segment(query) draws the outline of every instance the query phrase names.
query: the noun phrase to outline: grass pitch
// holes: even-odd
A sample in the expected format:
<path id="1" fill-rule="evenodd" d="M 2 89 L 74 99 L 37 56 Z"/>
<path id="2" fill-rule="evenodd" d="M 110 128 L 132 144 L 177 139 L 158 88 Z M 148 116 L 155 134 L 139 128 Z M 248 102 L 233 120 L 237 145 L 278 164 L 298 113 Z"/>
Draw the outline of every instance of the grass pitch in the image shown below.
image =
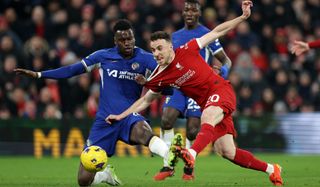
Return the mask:
<path id="1" fill-rule="evenodd" d="M 117 174 L 124 184 L 125 187 L 144 187 L 148 186 L 157 187 L 174 187 L 203 186 L 207 187 L 211 186 L 215 187 L 224 186 L 244 186 L 242 187 L 272 186 L 268 179 L 267 175 L 261 172 L 241 168 L 217 156 L 212 156 L 208 157 L 198 157 L 195 172 L 196 180 L 191 182 L 186 182 L 181 180 L 183 163 L 179 161 L 175 176 L 162 182 L 155 182 L 152 178 L 155 173 L 161 168 L 162 162 L 161 157 L 122 157 L 124 158 L 114 157 L 110 158 L 109 162 L 115 166 Z M 77 186 L 77 173 L 79 162 L 79 158 L 61 158 L 57 159 L 49 158 L 36 159 L 32 157 L 0 157 L 0 187 L 7 187 L 30 186 L 34 187 L 45 186 L 59 186 L 68 187 Z M 320 186 L 320 176 L 319 172 L 320 164 L 320 156 L 298 156 L 282 154 L 258 154 L 257 157 L 266 161 L 279 163 L 283 168 L 283 178 L 285 182 L 285 186 L 292 187 L 303 187 Z M 98 186 L 106 186 L 105 184 Z"/>

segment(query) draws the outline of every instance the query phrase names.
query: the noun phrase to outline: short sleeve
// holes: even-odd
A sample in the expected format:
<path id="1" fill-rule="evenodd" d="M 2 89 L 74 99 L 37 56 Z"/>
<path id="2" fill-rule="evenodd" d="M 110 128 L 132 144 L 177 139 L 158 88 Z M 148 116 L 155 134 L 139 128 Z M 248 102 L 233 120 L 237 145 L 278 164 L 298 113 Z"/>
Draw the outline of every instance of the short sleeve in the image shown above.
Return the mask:
<path id="1" fill-rule="evenodd" d="M 152 80 L 150 81 L 149 81 L 143 86 L 145 87 L 152 91 L 152 92 L 159 93 L 163 91 L 161 90 L 163 90 L 161 86 L 158 86 L 159 83 L 155 82 L 157 81 Z"/>
<path id="2" fill-rule="evenodd" d="M 191 40 L 185 44 L 181 46 L 180 45 L 180 49 L 184 50 L 193 51 L 197 52 L 198 53 L 201 48 L 201 46 L 199 44 L 198 39 L 193 39 Z"/>
<path id="3" fill-rule="evenodd" d="M 162 89 L 159 87 L 148 85 L 148 83 L 144 85 L 144 86 L 153 92 L 158 93 L 162 92 Z"/>
<path id="4" fill-rule="evenodd" d="M 210 49 L 211 54 L 214 55 L 223 49 L 220 42 L 219 43 L 219 39 L 216 39 L 216 40 L 208 45 L 208 46 Z"/>
<path id="5" fill-rule="evenodd" d="M 87 72 L 91 72 L 93 69 L 100 68 L 101 65 L 100 62 L 101 61 L 100 58 L 102 54 L 102 51 L 100 50 L 98 51 L 97 51 L 89 55 L 81 60 L 81 62 L 84 66 Z"/>
<path id="6" fill-rule="evenodd" d="M 152 71 L 157 67 L 157 63 L 152 54 L 147 54 L 149 55 L 145 55 L 146 61 L 146 68 L 151 71 Z"/>

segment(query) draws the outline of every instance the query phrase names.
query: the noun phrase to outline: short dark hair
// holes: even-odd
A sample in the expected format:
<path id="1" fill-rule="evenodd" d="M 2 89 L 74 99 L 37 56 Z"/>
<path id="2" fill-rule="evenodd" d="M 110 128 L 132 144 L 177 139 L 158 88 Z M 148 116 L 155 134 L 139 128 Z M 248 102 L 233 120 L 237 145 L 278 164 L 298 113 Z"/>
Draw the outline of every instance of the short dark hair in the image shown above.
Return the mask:
<path id="1" fill-rule="evenodd" d="M 185 3 L 190 3 L 200 5 L 200 2 L 197 0 L 185 0 Z"/>
<path id="2" fill-rule="evenodd" d="M 159 31 L 152 33 L 150 39 L 152 41 L 158 40 L 159 39 L 163 39 L 167 41 L 171 42 L 171 38 L 170 34 L 166 33 L 168 32 L 162 31 Z"/>
<path id="3" fill-rule="evenodd" d="M 120 20 L 116 22 L 115 26 L 113 28 L 113 32 L 115 33 L 120 30 L 122 31 L 125 30 L 132 29 L 133 31 L 133 28 L 130 22 L 131 21 L 129 21 L 125 19 L 120 19 Z"/>

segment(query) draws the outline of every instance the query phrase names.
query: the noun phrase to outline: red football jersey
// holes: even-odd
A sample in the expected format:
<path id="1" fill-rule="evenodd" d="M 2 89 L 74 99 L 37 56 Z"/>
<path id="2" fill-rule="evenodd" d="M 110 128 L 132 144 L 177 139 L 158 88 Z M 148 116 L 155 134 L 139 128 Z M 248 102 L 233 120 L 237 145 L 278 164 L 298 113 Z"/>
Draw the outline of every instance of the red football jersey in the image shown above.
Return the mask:
<path id="1" fill-rule="evenodd" d="M 181 47 L 176 49 L 175 54 L 175 58 L 168 66 L 163 69 L 159 71 L 159 66 L 155 69 L 144 86 L 155 92 L 160 92 L 164 89 L 168 87 L 174 87 L 179 89 L 187 96 L 192 98 L 200 105 L 203 111 L 206 104 L 207 100 L 211 93 L 219 87 L 227 83 L 223 78 L 216 74 L 210 66 L 204 61 L 199 52 L 200 48 L 198 43 L 196 39 L 193 39 Z"/>

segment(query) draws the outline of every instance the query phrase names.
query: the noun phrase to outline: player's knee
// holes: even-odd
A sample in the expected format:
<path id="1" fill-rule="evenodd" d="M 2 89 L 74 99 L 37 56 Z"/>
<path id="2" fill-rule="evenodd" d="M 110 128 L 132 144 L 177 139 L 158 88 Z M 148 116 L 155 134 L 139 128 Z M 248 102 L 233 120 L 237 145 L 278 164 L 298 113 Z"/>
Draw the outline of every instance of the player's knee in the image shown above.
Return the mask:
<path id="1" fill-rule="evenodd" d="M 197 127 L 188 129 L 187 134 L 186 132 L 186 136 L 190 141 L 191 139 L 191 141 L 195 139 L 199 131 L 199 128 L 195 128 Z"/>
<path id="2" fill-rule="evenodd" d="M 229 160 L 234 160 L 235 154 L 235 150 L 228 148 L 224 148 L 220 150 L 219 153 L 221 156 Z"/>
<path id="3" fill-rule="evenodd" d="M 149 142 L 154 135 L 152 131 L 147 128 L 143 128 L 143 130 L 139 133 L 137 135 L 137 142 L 140 144 L 147 146 L 149 143 Z"/>
<path id="4" fill-rule="evenodd" d="M 144 121 L 138 121 L 133 127 L 130 134 L 130 141 L 137 144 L 142 145 L 148 145 L 148 143 L 151 138 L 154 135 L 152 130 L 148 123 Z"/>
<path id="5" fill-rule="evenodd" d="M 214 126 L 220 122 L 223 118 L 224 117 L 223 110 L 219 107 L 212 106 L 204 110 L 201 116 L 201 124 L 206 123 L 211 125 Z"/>
<path id="6" fill-rule="evenodd" d="M 161 119 L 161 128 L 165 130 L 169 130 L 173 128 L 174 119 L 172 117 L 165 115 L 163 115 Z"/>
<path id="7" fill-rule="evenodd" d="M 153 136 L 156 136 L 152 133 L 147 133 L 143 138 L 141 141 L 141 145 L 142 144 L 146 146 L 148 146 L 150 141 L 151 140 Z"/>

